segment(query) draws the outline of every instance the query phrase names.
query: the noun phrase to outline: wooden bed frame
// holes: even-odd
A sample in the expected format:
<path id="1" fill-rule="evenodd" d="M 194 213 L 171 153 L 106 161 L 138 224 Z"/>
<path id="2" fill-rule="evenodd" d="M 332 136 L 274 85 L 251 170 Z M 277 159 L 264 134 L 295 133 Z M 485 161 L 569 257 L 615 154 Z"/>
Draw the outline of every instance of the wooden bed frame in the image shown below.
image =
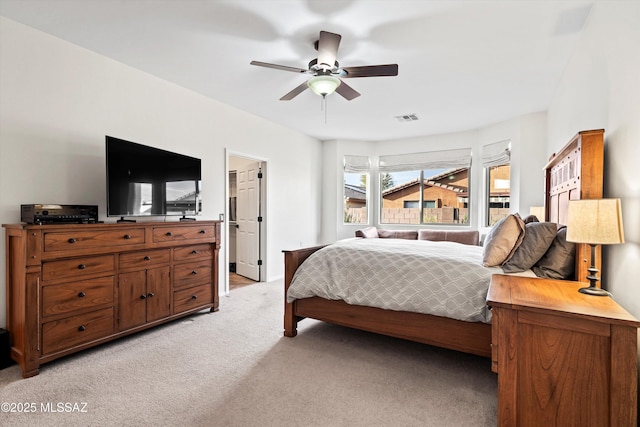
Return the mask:
<path id="1" fill-rule="evenodd" d="M 479 322 L 468 322 L 420 313 L 396 311 L 364 306 L 351 305 L 339 300 L 329 300 L 318 297 L 300 299 L 290 303 L 286 302 L 286 294 L 296 270 L 310 255 L 325 246 L 284 251 L 285 267 L 285 295 L 284 336 L 295 337 L 297 333 L 297 322 L 305 318 L 311 318 L 344 326 L 487 357 L 491 357 L 491 325 Z M 561 223 L 565 220 L 568 200 L 596 198 L 602 198 L 603 176 L 603 130 L 580 132 L 555 155 L 545 167 L 545 215 L 547 220 Z M 576 255 L 576 280 L 586 281 L 586 249 L 578 244 Z"/>

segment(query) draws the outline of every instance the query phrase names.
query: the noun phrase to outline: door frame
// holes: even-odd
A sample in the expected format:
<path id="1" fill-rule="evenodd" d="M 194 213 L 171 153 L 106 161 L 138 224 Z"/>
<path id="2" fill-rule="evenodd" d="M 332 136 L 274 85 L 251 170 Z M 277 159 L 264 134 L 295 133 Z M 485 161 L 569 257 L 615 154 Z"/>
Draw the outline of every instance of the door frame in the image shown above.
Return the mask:
<path id="1" fill-rule="evenodd" d="M 268 216 L 267 212 L 268 202 L 267 182 L 268 170 L 268 159 L 266 158 L 225 148 L 225 175 L 224 179 L 225 185 L 225 220 L 222 227 L 224 236 L 222 240 L 225 244 L 223 250 L 223 277 L 224 289 L 219 290 L 222 295 L 229 295 L 229 221 L 228 221 L 230 209 L 229 200 L 230 196 L 229 189 L 230 184 L 229 179 L 230 165 L 230 157 L 238 157 L 257 162 L 261 162 L 262 179 L 260 189 L 260 213 L 263 219 L 260 227 L 259 236 L 260 246 L 259 251 L 262 262 L 261 271 L 261 281 L 266 283 L 268 275 L 268 258 L 266 249 L 267 247 L 267 232 Z"/>

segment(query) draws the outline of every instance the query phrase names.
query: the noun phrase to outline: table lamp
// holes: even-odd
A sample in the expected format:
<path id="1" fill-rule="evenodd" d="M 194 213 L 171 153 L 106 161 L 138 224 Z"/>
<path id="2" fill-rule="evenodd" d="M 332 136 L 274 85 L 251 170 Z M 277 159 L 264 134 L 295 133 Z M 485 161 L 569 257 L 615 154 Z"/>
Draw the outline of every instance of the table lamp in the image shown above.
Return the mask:
<path id="1" fill-rule="evenodd" d="M 571 200 L 568 204 L 566 240 L 570 242 L 583 243 L 589 244 L 591 249 L 591 264 L 589 268 L 587 278 L 590 283 L 589 287 L 582 288 L 578 291 L 589 295 L 610 296 L 610 293 L 596 286 L 599 279 L 597 275 L 598 270 L 595 264 L 595 253 L 597 245 L 614 244 L 624 243 L 624 235 L 620 199 L 587 199 L 583 200 Z"/>

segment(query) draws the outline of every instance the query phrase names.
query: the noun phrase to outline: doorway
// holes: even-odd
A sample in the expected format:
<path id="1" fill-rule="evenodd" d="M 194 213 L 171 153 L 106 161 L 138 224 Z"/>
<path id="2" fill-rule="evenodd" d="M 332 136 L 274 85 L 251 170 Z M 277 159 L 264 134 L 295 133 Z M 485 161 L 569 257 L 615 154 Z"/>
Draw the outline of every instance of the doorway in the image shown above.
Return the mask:
<path id="1" fill-rule="evenodd" d="M 266 160 L 238 153 L 227 152 L 227 220 L 227 269 L 226 294 L 231 289 L 253 283 L 264 281 L 266 276 L 265 250 L 266 246 L 266 219 L 264 214 L 266 203 Z"/>

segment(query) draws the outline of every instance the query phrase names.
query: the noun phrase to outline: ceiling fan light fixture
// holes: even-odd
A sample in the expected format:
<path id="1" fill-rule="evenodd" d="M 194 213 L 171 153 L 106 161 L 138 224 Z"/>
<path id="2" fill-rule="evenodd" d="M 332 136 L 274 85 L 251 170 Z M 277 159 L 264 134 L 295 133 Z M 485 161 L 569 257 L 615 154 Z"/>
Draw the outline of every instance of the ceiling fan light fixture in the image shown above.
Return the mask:
<path id="1" fill-rule="evenodd" d="M 310 78 L 307 82 L 308 87 L 316 94 L 320 96 L 324 97 L 333 93 L 341 83 L 341 80 L 331 75 L 321 75 Z"/>

